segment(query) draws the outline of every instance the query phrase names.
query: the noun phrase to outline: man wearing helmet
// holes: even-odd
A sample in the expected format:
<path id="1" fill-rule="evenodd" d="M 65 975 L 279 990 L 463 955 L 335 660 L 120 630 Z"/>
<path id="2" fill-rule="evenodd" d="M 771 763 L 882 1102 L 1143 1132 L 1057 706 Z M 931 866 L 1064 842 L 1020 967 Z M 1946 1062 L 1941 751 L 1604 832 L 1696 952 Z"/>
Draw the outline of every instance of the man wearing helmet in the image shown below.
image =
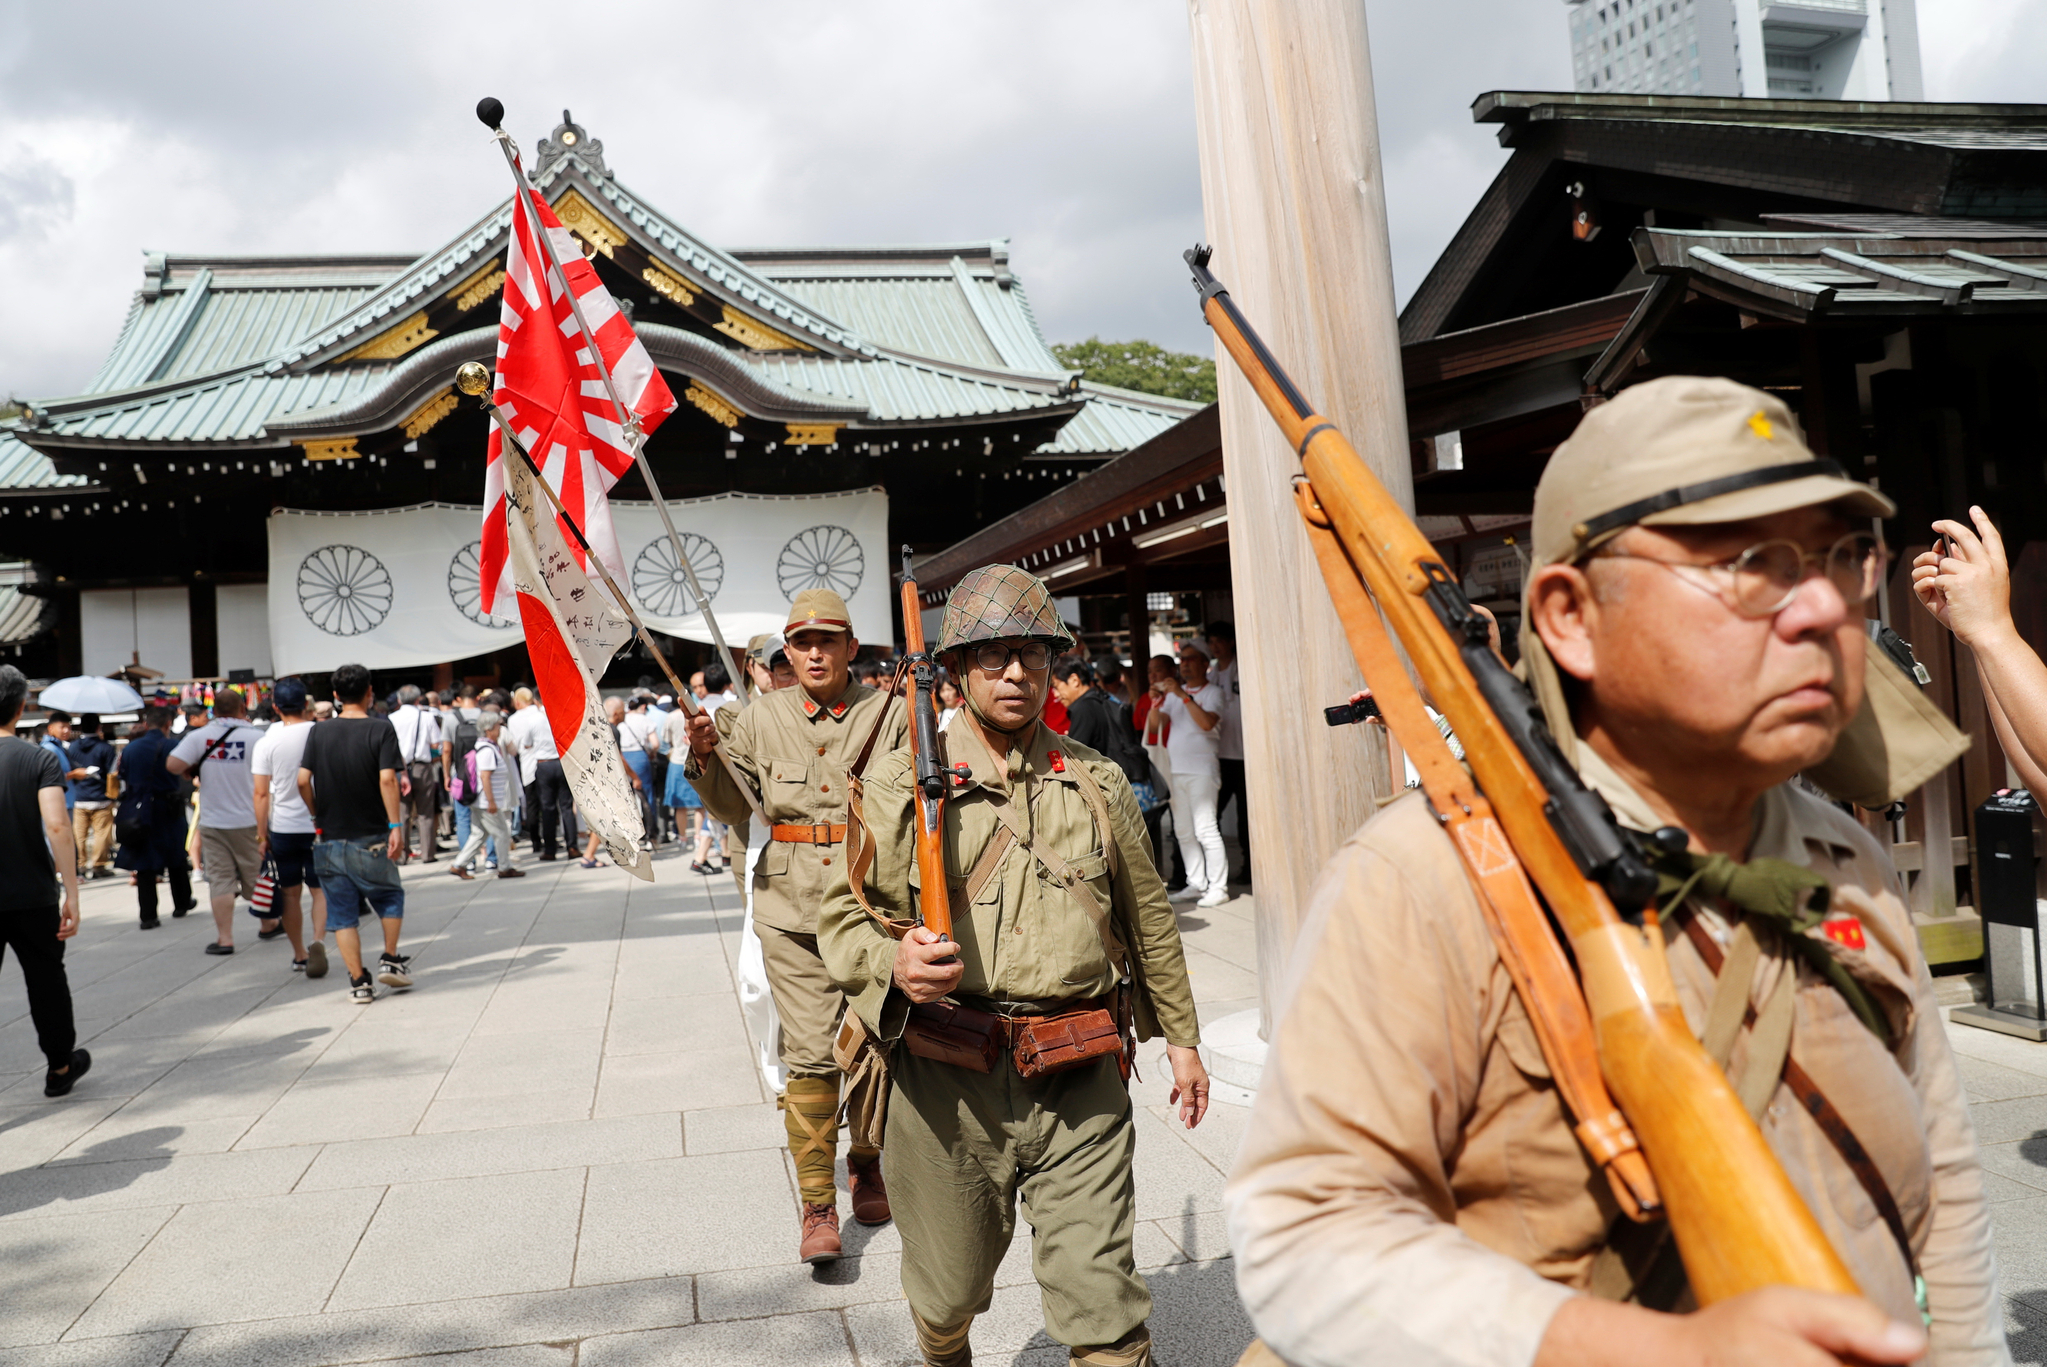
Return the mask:
<path id="1" fill-rule="evenodd" d="M 818 909 L 825 882 L 844 863 L 846 776 L 871 735 L 882 753 L 904 743 L 907 720 L 884 693 L 851 682 L 850 665 L 859 648 L 843 598 L 828 589 L 808 589 L 796 595 L 772 668 L 779 675 L 785 651 L 798 685 L 765 693 L 745 709 L 720 708 L 720 720 L 730 715 L 729 731 L 703 713 L 691 719 L 686 777 L 716 819 L 736 824 L 750 816 L 746 798 L 713 751 L 721 730 L 727 751 L 760 803 L 771 829 L 752 876 L 753 921 L 762 942 L 770 989 L 781 1024 L 781 1060 L 790 1078 L 780 1102 L 800 1187 L 800 1257 L 811 1264 L 841 1257 L 835 1174 L 840 1076 L 832 1049 L 844 1001 L 818 957 Z M 861 1223 L 879 1224 L 891 1217 L 878 1151 L 852 1146 L 848 1155 L 852 1208 Z"/>
<path id="2" fill-rule="evenodd" d="M 1129 1037 L 1165 1036 L 1181 1122 L 1192 1128 L 1207 1111 L 1208 1084 L 1179 934 L 1131 788 L 1115 762 L 1041 725 L 1053 656 L 1073 645 L 1041 580 L 1008 565 L 973 571 L 951 593 L 937 652 L 962 684 L 966 703 L 943 737 L 945 767 L 955 776 L 945 807 L 945 846 L 956 942 L 919 926 L 893 938 L 917 907 L 911 752 L 901 748 L 873 763 L 856 816 L 867 825 L 874 858 L 858 888 L 843 864 L 834 867 L 817 928 L 825 964 L 872 1035 L 889 1044 L 894 1084 L 885 1130 L 902 1248 L 902 1278 L 925 1363 L 940 1367 L 970 1363 L 969 1325 L 990 1303 L 995 1271 L 1011 1240 L 1018 1197 L 1034 1230 L 1034 1271 L 1043 1293 L 1047 1331 L 1080 1365 L 1130 1367 L 1150 1363 L 1149 1291 L 1134 1269 L 1134 1117 L 1121 1064 Z M 973 1021 L 992 1044 L 964 1063 L 933 1057 L 932 1021 Z"/>

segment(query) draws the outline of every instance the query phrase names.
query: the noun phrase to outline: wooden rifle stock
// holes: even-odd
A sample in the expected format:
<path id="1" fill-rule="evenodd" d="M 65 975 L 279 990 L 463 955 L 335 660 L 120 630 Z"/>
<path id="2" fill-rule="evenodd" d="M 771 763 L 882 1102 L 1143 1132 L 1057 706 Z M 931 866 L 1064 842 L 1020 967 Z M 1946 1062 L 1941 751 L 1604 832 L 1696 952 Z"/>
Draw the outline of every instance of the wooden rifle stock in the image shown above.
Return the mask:
<path id="1" fill-rule="evenodd" d="M 944 849 L 943 813 L 948 779 L 942 765 L 936 722 L 936 667 L 924 644 L 922 609 L 912 565 L 912 548 L 903 546 L 902 604 L 909 685 L 905 693 L 915 777 L 916 859 L 919 872 L 919 912 L 923 924 L 947 940 L 954 938 Z"/>
<path id="2" fill-rule="evenodd" d="M 1526 1001 L 1588 1150 L 1605 1163 L 1627 1207 L 1631 1155 L 1637 1140 L 1655 1185 L 1633 1193 L 1640 1208 L 1665 1210 L 1699 1304 L 1707 1304 L 1772 1284 L 1859 1295 L 1860 1291 L 1723 1074 L 1693 1037 L 1679 1007 L 1653 910 L 1654 879 L 1628 837 L 1555 750 L 1532 699 L 1486 646 L 1484 621 L 1473 611 L 1431 545 L 1334 424 L 1310 408 L 1207 268 L 1207 249 L 1187 252 L 1206 319 L 1302 460 L 1306 483 L 1297 495 L 1329 589 L 1389 729 L 1416 760 L 1425 788 L 1473 880 L 1504 960 L 1521 993 L 1582 992 L 1582 1002 Z M 1384 633 L 1388 625 L 1462 745 L 1470 774 L 1454 763 Z M 1576 1021 L 1593 1033 L 1600 1077 L 1573 1079 L 1557 1064 Z M 1573 984 L 1540 903 L 1537 889 L 1576 955 L 1578 981 Z M 1600 1109 L 1609 1092 L 1621 1115 Z"/>

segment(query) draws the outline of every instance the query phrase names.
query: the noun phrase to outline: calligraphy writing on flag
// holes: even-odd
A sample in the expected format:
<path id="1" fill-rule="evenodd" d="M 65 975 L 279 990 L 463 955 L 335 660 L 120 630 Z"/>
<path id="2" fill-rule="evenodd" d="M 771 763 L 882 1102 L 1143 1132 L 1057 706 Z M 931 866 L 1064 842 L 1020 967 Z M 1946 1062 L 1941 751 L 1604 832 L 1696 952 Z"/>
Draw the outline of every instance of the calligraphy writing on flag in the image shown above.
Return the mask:
<path id="1" fill-rule="evenodd" d="M 514 205 L 500 321 L 494 400 L 614 578 L 623 579 L 624 571 L 606 494 L 634 462 L 636 443 L 652 433 L 678 405 L 675 397 L 575 239 L 557 219 L 541 194 L 522 180 Z M 511 592 L 505 508 L 506 461 L 501 434 L 494 426 L 489 437 L 479 570 L 484 612 L 496 611 L 497 594 Z M 571 306 L 571 296 L 578 302 L 629 419 L 622 425 Z M 561 266 L 559 274 L 549 266 L 539 235 L 546 232 Z M 583 565 L 582 547 L 565 534 L 561 541 L 578 566 Z"/>
<path id="2" fill-rule="evenodd" d="M 508 570 L 540 697 L 577 809 L 620 866 L 647 881 L 652 881 L 651 858 L 640 847 L 642 816 L 615 736 L 603 714 L 596 681 L 633 629 L 606 593 L 586 576 L 527 465 L 515 455 L 504 463 Z"/>

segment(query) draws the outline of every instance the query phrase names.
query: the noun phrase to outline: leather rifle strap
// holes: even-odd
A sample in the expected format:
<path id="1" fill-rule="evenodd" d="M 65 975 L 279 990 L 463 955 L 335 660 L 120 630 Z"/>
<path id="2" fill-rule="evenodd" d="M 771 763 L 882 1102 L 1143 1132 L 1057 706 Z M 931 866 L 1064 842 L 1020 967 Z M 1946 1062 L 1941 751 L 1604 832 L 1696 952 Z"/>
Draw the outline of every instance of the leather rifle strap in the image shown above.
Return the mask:
<path id="1" fill-rule="evenodd" d="M 1905 1260 L 1908 1271 L 1916 1277 L 1919 1270 L 1901 1212 L 1884 1176 L 1844 1117 L 1793 1057 L 1787 1055 L 1782 1079 L 1849 1166 L 1893 1236 Z M 1711 972 L 1718 976 L 1726 956 L 1695 912 L 1686 916 L 1684 932 Z M 1757 1016 L 1751 1006 L 1745 1016 L 1745 1023 L 1753 1028 Z"/>
<path id="2" fill-rule="evenodd" d="M 875 859 L 874 846 L 864 819 L 864 772 L 894 704 L 890 701 L 879 710 L 876 720 L 847 775 L 846 868 L 852 895 L 865 912 L 893 938 L 899 940 L 919 923 L 915 919 L 885 917 L 873 907 L 866 894 L 865 879 Z M 888 692 L 890 697 L 907 672 L 907 661 L 901 661 L 892 675 Z"/>

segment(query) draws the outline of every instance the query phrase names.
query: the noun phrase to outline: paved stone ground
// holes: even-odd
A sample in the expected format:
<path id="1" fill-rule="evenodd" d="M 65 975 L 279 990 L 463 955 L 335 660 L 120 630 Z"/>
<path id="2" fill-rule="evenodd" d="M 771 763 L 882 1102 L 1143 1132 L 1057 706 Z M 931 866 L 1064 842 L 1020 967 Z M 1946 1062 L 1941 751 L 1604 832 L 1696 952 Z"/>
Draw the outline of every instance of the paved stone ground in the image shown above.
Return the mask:
<path id="1" fill-rule="evenodd" d="M 848 1228 L 849 1259 L 815 1272 L 793 1261 L 795 1196 L 777 1112 L 751 1064 L 731 980 L 740 920 L 730 880 L 697 878 L 666 857 L 651 888 L 610 870 L 529 864 L 524 882 L 459 884 L 433 865 L 409 870 L 408 951 L 416 956 L 418 987 L 359 1009 L 346 1002 L 340 968 L 318 983 L 290 975 L 285 943 L 258 944 L 248 918 L 233 959 L 201 955 L 212 929 L 204 911 L 141 934 L 125 880 L 88 886 L 84 929 L 67 958 L 94 1071 L 70 1099 L 46 1101 L 17 969 L 0 969 L 0 1367 L 262 1367 L 400 1361 L 451 1367 L 620 1367 L 631 1363 L 891 1366 L 913 1360 L 893 1229 Z M 1171 1127 L 1157 1045 L 1135 1090 L 1140 1105 L 1138 1262 L 1154 1288 L 1160 1361 L 1178 1367 L 1232 1364 L 1251 1334 L 1234 1293 L 1219 1210 L 1223 1177 L 1247 1113 L 1221 1103 L 1192 1135 Z M 2047 1047 L 1951 1025 L 1982 1144 L 2016 1358 L 2047 1363 Z M 1249 897 L 1212 911 L 1182 910 L 1197 996 L 1209 1021 L 1256 1003 Z M 1059 1367 L 1066 1356 L 1043 1336 L 1025 1229 L 1002 1268 L 994 1306 L 974 1330 L 982 1362 Z M 1944 998 L 1967 1000 L 1965 982 L 1946 979 Z"/>
<path id="2" fill-rule="evenodd" d="M 212 926 L 204 910 L 142 934 L 125 878 L 87 886 L 83 929 L 67 954 L 81 1034 L 95 1067 L 69 1099 L 47 1101 L 18 970 L 0 969 L 0 1367 L 294 1367 L 372 1361 L 428 1361 L 440 1367 L 734 1363 L 894 1365 L 914 1360 L 894 1229 L 848 1226 L 849 1259 L 816 1272 L 794 1261 L 796 1200 L 779 1117 L 751 1062 L 733 987 L 740 909 L 730 878 L 701 879 L 666 857 L 651 888 L 615 870 L 528 864 L 524 882 L 460 884 L 437 865 L 408 869 L 408 935 L 418 986 L 360 1009 L 347 1001 L 341 967 L 315 983 L 290 974 L 286 942 L 260 944 L 244 915 L 234 958 L 204 957 Z M 1151 1045 L 1140 1085 L 1137 1256 L 1158 1300 L 1152 1323 L 1162 1361 L 1184 1367 L 1231 1364 L 1251 1336 L 1234 1291 L 1219 1210 L 1223 1177 L 1247 1113 L 1223 1104 L 1192 1134 L 1168 1126 L 1167 1075 Z M 1198 1000 L 1210 1020 L 1255 1003 L 1250 902 L 1183 913 Z M 1044 1337 L 1025 1228 L 1003 1266 L 993 1308 L 974 1327 L 982 1362 L 1064 1367 L 1065 1353 Z"/>

